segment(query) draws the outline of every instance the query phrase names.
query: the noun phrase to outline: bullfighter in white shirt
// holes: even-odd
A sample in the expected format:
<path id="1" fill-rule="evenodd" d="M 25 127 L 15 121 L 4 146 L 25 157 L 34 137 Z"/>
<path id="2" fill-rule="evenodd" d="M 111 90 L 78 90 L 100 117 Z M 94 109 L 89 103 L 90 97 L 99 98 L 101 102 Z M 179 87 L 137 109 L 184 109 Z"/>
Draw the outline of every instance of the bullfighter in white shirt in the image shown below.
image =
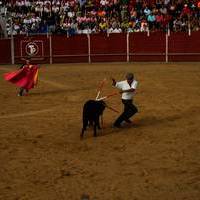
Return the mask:
<path id="1" fill-rule="evenodd" d="M 124 105 L 124 110 L 122 114 L 116 119 L 113 126 L 119 128 L 121 127 L 121 123 L 124 121 L 128 123 L 132 123 L 131 122 L 130 118 L 135 114 L 139 111 L 138 110 L 137 108 L 133 103 L 133 99 L 134 93 L 137 87 L 138 82 L 134 79 L 134 77 L 133 73 L 127 73 L 126 76 L 126 80 L 118 82 L 113 78 L 112 79 L 112 85 L 119 89 L 120 89 L 120 93 L 122 94 L 122 102 Z"/>

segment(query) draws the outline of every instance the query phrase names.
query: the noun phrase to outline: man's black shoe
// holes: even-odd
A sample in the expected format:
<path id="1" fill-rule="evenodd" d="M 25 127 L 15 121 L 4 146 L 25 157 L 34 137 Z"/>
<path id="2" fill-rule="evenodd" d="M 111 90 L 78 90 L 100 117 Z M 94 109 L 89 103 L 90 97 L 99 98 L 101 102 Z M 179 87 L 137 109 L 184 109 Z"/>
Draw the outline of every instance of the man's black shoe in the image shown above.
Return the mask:
<path id="1" fill-rule="evenodd" d="M 128 119 L 126 120 L 125 121 L 125 122 L 131 124 L 132 122 L 132 121 Z"/>
<path id="2" fill-rule="evenodd" d="M 120 128 L 123 127 L 119 124 L 113 124 L 113 128 Z"/>

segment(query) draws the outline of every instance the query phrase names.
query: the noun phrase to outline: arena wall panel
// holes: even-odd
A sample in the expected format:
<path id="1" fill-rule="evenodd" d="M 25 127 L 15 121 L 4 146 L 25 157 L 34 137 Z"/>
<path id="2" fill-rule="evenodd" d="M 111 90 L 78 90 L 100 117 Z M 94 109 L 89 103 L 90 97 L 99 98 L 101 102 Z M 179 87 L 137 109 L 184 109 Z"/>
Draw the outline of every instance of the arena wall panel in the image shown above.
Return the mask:
<path id="1" fill-rule="evenodd" d="M 160 61 L 164 62 L 165 61 L 166 43 L 166 37 L 165 33 L 161 32 L 153 32 L 155 33 L 151 33 L 148 37 L 147 33 L 133 33 L 129 34 L 129 49 L 130 61 Z"/>
<path id="2" fill-rule="evenodd" d="M 45 63 L 49 63 L 50 61 L 50 43 L 49 39 L 51 39 L 46 35 L 28 36 L 29 37 L 19 35 L 14 38 L 14 47 L 15 63 L 22 63 L 23 59 L 26 58 L 30 57 L 32 61 L 32 63 L 36 62 Z"/>
<path id="3" fill-rule="evenodd" d="M 13 63 L 11 61 L 11 40 L 9 39 L 0 39 L 0 64 L 9 64 Z"/>
<path id="4" fill-rule="evenodd" d="M 177 33 L 173 33 L 168 37 L 169 43 L 169 61 L 200 61 L 200 42 L 199 38 L 200 36 L 200 32 L 192 32 L 190 36 L 189 37 L 188 33 L 179 32 Z"/>
<path id="5" fill-rule="evenodd" d="M 52 49 L 53 63 L 68 63 L 72 62 L 75 63 L 84 62 L 88 62 L 88 40 L 87 35 L 78 35 L 70 37 L 65 36 L 61 35 L 53 35 L 52 38 Z"/>
<path id="6" fill-rule="evenodd" d="M 99 34 L 91 35 L 90 38 L 90 42 L 91 58 L 91 62 L 111 62 L 115 61 L 115 62 L 119 61 L 123 62 L 126 61 L 127 51 L 127 47 L 126 34 L 113 33 L 108 35 L 106 34 Z"/>

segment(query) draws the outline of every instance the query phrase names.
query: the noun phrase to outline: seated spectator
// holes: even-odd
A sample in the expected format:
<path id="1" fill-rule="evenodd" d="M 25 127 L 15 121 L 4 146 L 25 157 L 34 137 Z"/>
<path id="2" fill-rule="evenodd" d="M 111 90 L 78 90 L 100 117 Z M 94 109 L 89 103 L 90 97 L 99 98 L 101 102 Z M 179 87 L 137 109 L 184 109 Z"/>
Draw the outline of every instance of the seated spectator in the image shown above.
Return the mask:
<path id="1" fill-rule="evenodd" d="M 147 16 L 151 14 L 151 10 L 146 6 L 143 12 L 144 12 L 145 16 Z"/>
<path id="2" fill-rule="evenodd" d="M 108 29 L 108 33 L 121 33 L 122 31 L 122 30 L 119 25 L 114 26 L 116 27 L 112 27 Z"/>
<path id="3" fill-rule="evenodd" d="M 159 11 L 155 17 L 156 19 L 155 25 L 157 30 L 161 29 L 161 27 L 163 20 L 163 16 Z"/>
<path id="4" fill-rule="evenodd" d="M 166 15 L 168 11 L 167 10 L 166 6 L 164 5 L 163 4 L 159 10 L 161 14 Z"/>
<path id="5" fill-rule="evenodd" d="M 155 28 L 156 22 L 156 18 L 154 14 L 152 13 L 150 13 L 147 17 L 147 21 L 149 24 L 149 30 L 154 30 Z"/>
<path id="6" fill-rule="evenodd" d="M 148 25 L 147 21 L 145 20 L 147 19 L 142 19 L 141 22 L 140 32 L 147 32 L 149 28 Z"/>
<path id="7" fill-rule="evenodd" d="M 191 13 L 190 9 L 187 4 L 185 4 L 183 10 L 182 8 L 181 17 L 185 17 L 189 18 L 189 17 Z"/>
<path id="8" fill-rule="evenodd" d="M 179 17 L 173 21 L 173 28 L 175 32 L 181 31 L 182 22 L 181 21 L 180 17 Z"/>
<path id="9" fill-rule="evenodd" d="M 122 32 L 127 32 L 127 31 L 129 27 L 129 22 L 127 18 L 126 20 L 122 21 L 121 26 Z"/>
<path id="10" fill-rule="evenodd" d="M 133 7 L 130 12 L 130 20 L 135 20 L 137 17 L 137 12 L 134 7 Z"/>
<path id="11" fill-rule="evenodd" d="M 99 28 L 100 32 L 106 32 L 108 28 L 108 24 L 105 19 L 101 19 L 101 22 L 99 24 Z"/>

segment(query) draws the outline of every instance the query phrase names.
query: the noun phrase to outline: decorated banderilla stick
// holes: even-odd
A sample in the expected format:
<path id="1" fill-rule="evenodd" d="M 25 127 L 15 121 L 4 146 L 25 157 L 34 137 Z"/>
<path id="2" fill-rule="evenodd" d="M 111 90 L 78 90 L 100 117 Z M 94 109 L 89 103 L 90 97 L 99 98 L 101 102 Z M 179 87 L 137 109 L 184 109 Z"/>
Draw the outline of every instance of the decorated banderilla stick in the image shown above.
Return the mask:
<path id="1" fill-rule="evenodd" d="M 97 101 L 103 100 L 116 95 L 120 93 L 116 92 L 113 92 L 115 93 L 112 93 L 103 97 L 97 99 L 95 100 L 99 100 Z"/>
<path id="2" fill-rule="evenodd" d="M 98 88 L 97 97 L 96 95 L 96 100 L 98 100 L 99 96 L 106 81 L 106 78 L 104 78 L 100 83 Z"/>

